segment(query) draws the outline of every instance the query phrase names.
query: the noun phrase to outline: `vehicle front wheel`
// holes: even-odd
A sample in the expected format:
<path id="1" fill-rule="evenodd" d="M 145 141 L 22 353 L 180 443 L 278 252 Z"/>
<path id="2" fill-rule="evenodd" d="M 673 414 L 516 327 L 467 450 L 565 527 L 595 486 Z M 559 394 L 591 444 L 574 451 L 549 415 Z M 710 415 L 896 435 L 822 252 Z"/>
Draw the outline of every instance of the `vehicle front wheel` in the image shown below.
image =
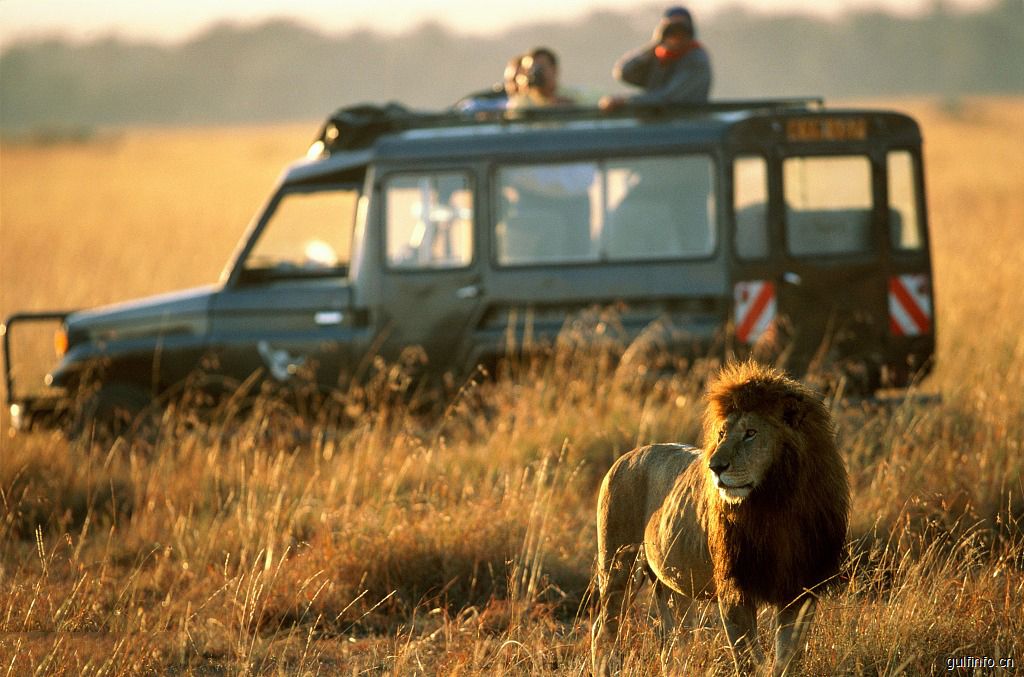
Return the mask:
<path id="1" fill-rule="evenodd" d="M 67 435 L 73 439 L 88 436 L 101 441 L 112 440 L 119 436 L 125 436 L 137 429 L 140 418 L 147 415 L 153 404 L 153 398 L 148 391 L 137 385 L 130 383 L 114 381 L 102 384 L 96 392 L 89 396 L 76 412 Z"/>

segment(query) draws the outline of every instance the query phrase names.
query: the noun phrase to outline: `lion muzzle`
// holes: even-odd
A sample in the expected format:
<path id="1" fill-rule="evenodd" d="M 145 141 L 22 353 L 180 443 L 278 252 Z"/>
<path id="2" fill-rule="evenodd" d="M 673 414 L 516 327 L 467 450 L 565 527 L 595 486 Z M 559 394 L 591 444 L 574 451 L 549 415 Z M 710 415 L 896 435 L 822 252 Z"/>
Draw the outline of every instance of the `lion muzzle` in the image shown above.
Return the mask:
<path id="1" fill-rule="evenodd" d="M 731 478 L 724 474 L 717 474 L 712 472 L 714 482 L 721 499 L 730 503 L 737 503 L 748 497 L 754 488 L 754 483 L 740 478 Z"/>
<path id="2" fill-rule="evenodd" d="M 730 503 L 737 503 L 748 497 L 755 486 L 755 482 L 745 473 L 739 473 L 734 470 L 730 472 L 732 465 L 730 461 L 723 458 L 721 454 L 715 454 L 710 459 L 708 465 L 712 480 L 718 491 L 720 498 L 724 501 Z"/>

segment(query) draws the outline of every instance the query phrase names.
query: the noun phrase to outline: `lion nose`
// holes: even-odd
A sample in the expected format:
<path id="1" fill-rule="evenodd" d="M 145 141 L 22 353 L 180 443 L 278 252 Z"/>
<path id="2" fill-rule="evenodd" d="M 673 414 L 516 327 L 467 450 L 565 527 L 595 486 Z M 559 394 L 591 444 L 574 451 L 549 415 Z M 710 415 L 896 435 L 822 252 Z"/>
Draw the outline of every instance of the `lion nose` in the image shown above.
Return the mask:
<path id="1" fill-rule="evenodd" d="M 709 467 L 716 475 L 720 475 L 728 469 L 730 465 L 729 461 L 725 461 L 712 459 L 709 463 Z"/>

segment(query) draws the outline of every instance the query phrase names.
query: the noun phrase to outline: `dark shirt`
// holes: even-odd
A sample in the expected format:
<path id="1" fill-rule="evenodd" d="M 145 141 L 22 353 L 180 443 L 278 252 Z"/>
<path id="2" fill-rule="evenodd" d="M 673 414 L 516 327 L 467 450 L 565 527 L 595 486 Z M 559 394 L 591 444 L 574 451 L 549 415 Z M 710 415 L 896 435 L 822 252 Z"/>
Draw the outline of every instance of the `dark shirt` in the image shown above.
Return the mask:
<path id="1" fill-rule="evenodd" d="M 630 103 L 705 103 L 708 99 L 711 83 L 710 59 L 705 49 L 698 42 L 694 44 L 684 55 L 671 60 L 659 61 L 655 54 L 655 45 L 648 45 L 626 54 L 616 63 L 613 73 L 618 80 L 644 88 L 644 92 L 628 98 Z"/>

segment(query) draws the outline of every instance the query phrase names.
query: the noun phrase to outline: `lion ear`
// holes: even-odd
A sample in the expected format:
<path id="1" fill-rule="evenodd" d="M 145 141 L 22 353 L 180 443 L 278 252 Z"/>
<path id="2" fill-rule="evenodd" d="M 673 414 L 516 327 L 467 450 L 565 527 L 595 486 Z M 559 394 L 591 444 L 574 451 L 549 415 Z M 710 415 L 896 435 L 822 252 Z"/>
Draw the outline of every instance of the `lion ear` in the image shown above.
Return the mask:
<path id="1" fill-rule="evenodd" d="M 782 409 L 782 418 L 785 424 L 794 429 L 799 429 L 803 423 L 808 411 L 808 406 L 803 398 L 795 395 L 787 395 L 783 398 Z"/>

